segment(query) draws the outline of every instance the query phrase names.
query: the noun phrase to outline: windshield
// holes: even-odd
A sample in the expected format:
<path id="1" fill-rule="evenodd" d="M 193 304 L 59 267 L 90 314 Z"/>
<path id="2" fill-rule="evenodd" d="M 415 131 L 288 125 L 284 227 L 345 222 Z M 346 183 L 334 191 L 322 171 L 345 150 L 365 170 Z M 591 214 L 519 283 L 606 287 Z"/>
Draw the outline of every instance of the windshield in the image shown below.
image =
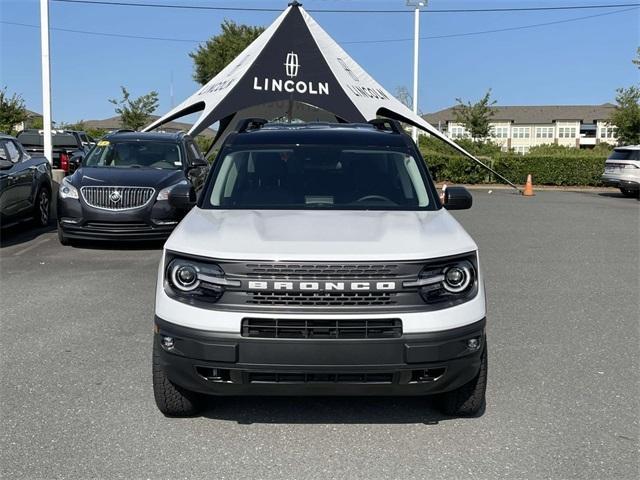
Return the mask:
<path id="1" fill-rule="evenodd" d="M 120 141 L 113 143 L 106 140 L 100 140 L 83 161 L 83 166 L 88 167 L 133 168 L 148 168 L 178 170 L 182 168 L 182 162 L 180 150 L 176 143 L 153 141 Z"/>
<path id="2" fill-rule="evenodd" d="M 640 160 L 640 150 L 620 149 L 615 149 L 611 154 L 607 160 Z"/>
<path id="3" fill-rule="evenodd" d="M 290 146 L 227 150 L 217 161 L 212 184 L 207 195 L 209 205 L 203 204 L 204 208 L 245 209 L 279 209 L 404 210 L 436 209 L 426 184 L 428 180 L 424 166 L 406 150 L 394 150 L 382 147 L 364 147 L 325 145 Z"/>
<path id="4" fill-rule="evenodd" d="M 78 143 L 74 135 L 64 133 L 52 134 L 52 147 L 78 147 Z M 25 132 L 18 134 L 17 138 L 20 143 L 25 146 L 44 146 L 44 139 L 43 135 L 38 133 Z"/>

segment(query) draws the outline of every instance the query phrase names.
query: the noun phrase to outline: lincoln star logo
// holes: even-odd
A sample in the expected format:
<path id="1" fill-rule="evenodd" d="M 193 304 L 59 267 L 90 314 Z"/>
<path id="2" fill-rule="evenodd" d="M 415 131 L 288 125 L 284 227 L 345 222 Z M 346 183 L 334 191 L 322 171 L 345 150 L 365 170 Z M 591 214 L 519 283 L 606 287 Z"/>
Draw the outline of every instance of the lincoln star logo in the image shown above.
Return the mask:
<path id="1" fill-rule="evenodd" d="M 112 192 L 111 192 L 109 197 L 112 203 L 117 203 L 121 200 L 122 196 L 120 191 L 116 190 Z"/>
<path id="2" fill-rule="evenodd" d="M 324 81 L 293 80 L 300 74 L 300 64 L 298 54 L 294 52 L 289 52 L 286 56 L 284 65 L 285 67 L 285 73 L 288 79 L 278 78 L 270 78 L 266 77 L 262 78 L 255 76 L 253 80 L 253 89 L 257 91 L 278 92 L 295 93 L 313 95 L 329 95 L 329 83 Z"/>
<path id="3" fill-rule="evenodd" d="M 298 55 L 293 52 L 289 52 L 286 57 L 285 65 L 286 69 L 286 75 L 292 78 L 298 75 L 299 66 Z"/>

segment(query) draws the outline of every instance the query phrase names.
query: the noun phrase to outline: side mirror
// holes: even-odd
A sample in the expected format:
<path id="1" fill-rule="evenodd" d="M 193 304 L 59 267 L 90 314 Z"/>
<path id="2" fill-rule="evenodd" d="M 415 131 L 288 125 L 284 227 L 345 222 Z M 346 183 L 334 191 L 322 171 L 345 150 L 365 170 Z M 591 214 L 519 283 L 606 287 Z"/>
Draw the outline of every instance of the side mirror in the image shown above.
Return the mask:
<path id="1" fill-rule="evenodd" d="M 13 167 L 14 163 L 9 160 L 4 159 L 0 159 L 0 170 L 3 170 L 10 169 Z"/>
<path id="2" fill-rule="evenodd" d="M 174 208 L 181 210 L 189 210 L 196 204 L 196 193 L 194 188 L 192 185 L 180 184 L 171 189 L 168 200 L 170 205 Z"/>
<path id="3" fill-rule="evenodd" d="M 195 159 L 194 159 L 189 167 L 189 170 L 208 166 L 210 164 L 203 158 L 197 158 Z"/>
<path id="4" fill-rule="evenodd" d="M 448 210 L 462 210 L 471 208 L 473 202 L 471 194 L 465 187 L 457 186 L 446 187 L 444 194 L 444 207 Z"/>
<path id="5" fill-rule="evenodd" d="M 72 173 L 80 167 L 83 159 L 84 155 L 75 153 L 77 154 L 72 155 L 70 159 L 69 160 L 69 173 Z"/>

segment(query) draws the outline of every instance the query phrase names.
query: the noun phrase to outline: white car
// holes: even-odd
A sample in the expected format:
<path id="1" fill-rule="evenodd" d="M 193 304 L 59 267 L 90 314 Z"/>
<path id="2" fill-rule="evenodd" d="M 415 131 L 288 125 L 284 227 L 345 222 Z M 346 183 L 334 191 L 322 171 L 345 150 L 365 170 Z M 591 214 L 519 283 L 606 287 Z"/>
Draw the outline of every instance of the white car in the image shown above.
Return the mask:
<path id="1" fill-rule="evenodd" d="M 619 188 L 623 195 L 631 197 L 639 197 L 640 193 L 640 145 L 615 148 L 606 161 L 604 174 L 601 177 L 603 184 Z"/>
<path id="2" fill-rule="evenodd" d="M 484 409 L 487 374 L 486 311 L 484 286 L 476 244 L 447 210 L 470 208 L 472 197 L 463 187 L 448 187 L 442 204 L 422 157 L 412 141 L 395 122 L 378 120 L 367 124 L 323 124 L 281 125 L 252 120 L 246 121 L 225 141 L 197 204 L 173 232 L 164 248 L 157 281 L 153 353 L 153 385 L 157 407 L 168 416 L 192 415 L 200 409 L 207 395 L 435 395 L 444 412 L 453 415 L 475 415 Z M 188 204 L 194 193 L 180 184 L 169 193 L 169 201 L 178 207 Z"/>

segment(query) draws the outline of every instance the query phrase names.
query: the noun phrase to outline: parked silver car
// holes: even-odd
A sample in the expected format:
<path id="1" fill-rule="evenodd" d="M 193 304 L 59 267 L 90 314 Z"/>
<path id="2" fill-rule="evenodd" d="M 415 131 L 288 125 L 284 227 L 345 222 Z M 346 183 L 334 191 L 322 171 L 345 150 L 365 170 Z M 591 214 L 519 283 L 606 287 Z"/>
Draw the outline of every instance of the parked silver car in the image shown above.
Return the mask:
<path id="1" fill-rule="evenodd" d="M 606 161 L 604 173 L 601 178 L 604 184 L 610 186 L 618 187 L 625 196 L 636 197 L 640 196 L 640 145 L 616 147 Z"/>

